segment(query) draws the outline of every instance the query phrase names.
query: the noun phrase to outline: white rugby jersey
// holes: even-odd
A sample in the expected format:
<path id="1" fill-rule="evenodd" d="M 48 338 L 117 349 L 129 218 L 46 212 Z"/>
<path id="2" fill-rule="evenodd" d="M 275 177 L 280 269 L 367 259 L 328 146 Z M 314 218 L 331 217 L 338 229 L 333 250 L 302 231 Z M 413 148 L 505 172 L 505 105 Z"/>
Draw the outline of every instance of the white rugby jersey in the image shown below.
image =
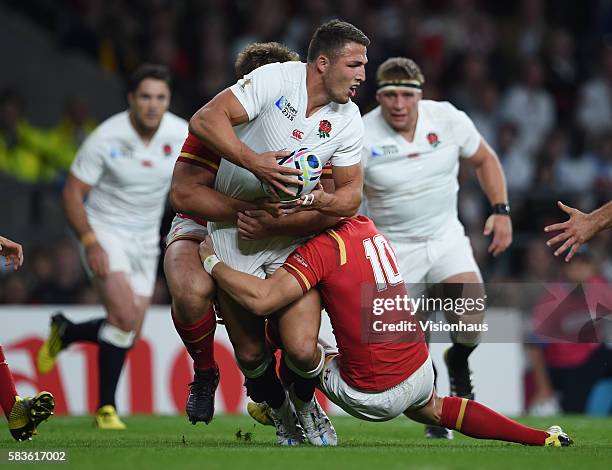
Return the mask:
<path id="1" fill-rule="evenodd" d="M 418 105 L 418 118 L 413 142 L 409 142 L 386 123 L 379 106 L 364 116 L 365 133 L 363 151 L 364 173 L 364 193 L 367 199 L 368 214 L 383 233 L 391 239 L 402 240 L 439 235 L 448 225 L 458 223 L 457 204 L 459 157 L 469 158 L 474 155 L 480 144 L 481 136 L 468 116 L 448 102 L 421 100 Z"/>
<path id="2" fill-rule="evenodd" d="M 71 167 L 71 173 L 85 183 L 92 186 L 85 203 L 88 218 L 95 222 L 108 225 L 109 229 L 116 228 L 140 232 L 145 235 L 155 236 L 158 232 L 175 162 L 188 132 L 188 122 L 166 111 L 155 135 L 146 147 L 131 124 L 127 110 L 111 117 L 99 125 L 81 146 Z"/>
<path id="3" fill-rule="evenodd" d="M 345 104 L 330 103 L 320 109 L 310 117 L 305 117 L 308 99 L 306 85 L 306 64 L 298 62 L 265 64 L 244 77 L 230 88 L 248 114 L 249 122 L 234 128 L 240 140 L 258 153 L 285 150 L 293 151 L 302 148 L 307 148 L 318 156 L 324 166 L 329 160 L 335 166 L 349 166 L 360 162 L 363 136 L 363 125 L 358 107 L 351 101 Z M 258 179 L 250 172 L 224 159 L 221 163 L 216 177 L 215 189 L 233 197 L 243 200 L 252 200 L 266 196 Z"/>

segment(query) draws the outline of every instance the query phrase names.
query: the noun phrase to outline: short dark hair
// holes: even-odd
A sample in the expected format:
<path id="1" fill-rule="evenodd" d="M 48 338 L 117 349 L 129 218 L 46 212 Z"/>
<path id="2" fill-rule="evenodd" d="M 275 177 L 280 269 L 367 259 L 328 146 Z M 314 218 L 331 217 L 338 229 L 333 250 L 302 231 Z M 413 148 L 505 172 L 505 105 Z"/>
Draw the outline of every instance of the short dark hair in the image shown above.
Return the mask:
<path id="1" fill-rule="evenodd" d="M 323 24 L 316 30 L 309 45 L 307 59 L 309 63 L 314 62 L 319 55 L 324 54 L 328 56 L 333 60 L 338 56 L 339 51 L 347 42 L 355 42 L 364 46 L 369 46 L 370 42 L 369 38 L 359 29 L 350 23 L 335 19 Z"/>
<path id="2" fill-rule="evenodd" d="M 384 61 L 378 68 L 376 74 L 376 79 L 377 83 L 398 80 L 416 80 L 421 87 L 425 83 L 425 79 L 419 66 L 411 59 L 404 57 L 393 57 Z"/>
<path id="3" fill-rule="evenodd" d="M 256 42 L 248 45 L 239 52 L 234 67 L 237 78 L 241 78 L 256 69 L 266 64 L 278 62 L 299 61 L 300 57 L 298 53 L 290 49 L 284 45 L 277 42 L 272 42 L 260 43 Z"/>
<path id="4" fill-rule="evenodd" d="M 158 64 L 144 63 L 138 67 L 134 73 L 130 77 L 128 84 L 128 92 L 134 92 L 138 87 L 142 81 L 149 78 L 164 81 L 170 88 L 171 84 L 171 76 L 167 67 L 163 65 Z"/>

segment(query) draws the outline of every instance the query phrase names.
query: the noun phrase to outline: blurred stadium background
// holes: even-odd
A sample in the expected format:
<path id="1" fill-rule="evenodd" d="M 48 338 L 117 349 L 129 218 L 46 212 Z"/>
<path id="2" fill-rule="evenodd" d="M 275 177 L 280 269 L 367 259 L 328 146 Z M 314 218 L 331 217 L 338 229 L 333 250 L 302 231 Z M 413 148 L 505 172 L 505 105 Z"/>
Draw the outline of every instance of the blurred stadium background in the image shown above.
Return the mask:
<path id="1" fill-rule="evenodd" d="M 303 58 L 313 30 L 328 18 L 339 17 L 358 25 L 371 39 L 367 81 L 355 98 L 364 114 L 375 105 L 374 75 L 378 65 L 389 56 L 402 55 L 416 59 L 426 76 L 425 98 L 448 100 L 467 113 L 498 153 L 507 175 L 515 234 L 511 249 L 497 260 L 488 256 L 482 226 L 490 208 L 472 173 L 461 173 L 460 215 L 469 232 L 478 262 L 488 283 L 582 282 L 594 277 L 612 280 L 612 231 L 603 232 L 593 241 L 581 261 L 575 259 L 578 272 L 569 272 L 545 245 L 544 225 L 566 218 L 556 207 L 557 199 L 587 212 L 612 198 L 612 3 L 604 0 L 491 2 L 472 0 L 393 1 L 339 0 L 170 1 L 160 0 L 3 0 L 0 4 L 0 199 L 2 206 L 0 233 L 24 244 L 26 261 L 21 271 L 0 273 L 0 312 L 14 320 L 29 307 L 37 312 L 0 336 L 22 381 L 36 384 L 27 351 L 46 331 L 45 313 L 57 308 L 48 304 L 72 305 L 75 315 L 96 308 L 96 294 L 88 283 L 62 213 L 60 195 L 64 179 L 77 147 L 98 122 L 125 108 L 125 77 L 144 61 L 168 64 L 174 77 L 172 111 L 186 118 L 233 80 L 233 62 L 238 51 L 249 42 L 276 40 L 296 49 Z M 517 396 L 511 407 L 499 407 L 501 411 L 522 412 L 534 390 L 522 377 L 530 368 L 530 359 L 518 341 L 509 353 L 480 351 L 478 357 L 499 354 L 512 358 L 503 372 L 516 378 L 504 393 Z M 162 306 L 148 322 L 160 329 L 179 352 L 180 343 Z M 519 319 L 528 319 L 532 313 L 519 288 L 505 300 Z M 160 269 L 153 303 L 167 307 L 170 298 Z M 81 413 L 90 408 L 83 397 L 74 410 Z M 167 231 L 172 214 L 168 206 L 162 231 Z M 489 379 L 476 369 L 476 386 Z M 181 399 L 162 412 L 181 410 Z M 159 387 L 172 387 L 165 375 Z M 79 372 L 82 383 L 90 375 Z M 221 332 L 219 342 L 228 346 Z M 221 409 L 235 410 L 225 403 Z"/>

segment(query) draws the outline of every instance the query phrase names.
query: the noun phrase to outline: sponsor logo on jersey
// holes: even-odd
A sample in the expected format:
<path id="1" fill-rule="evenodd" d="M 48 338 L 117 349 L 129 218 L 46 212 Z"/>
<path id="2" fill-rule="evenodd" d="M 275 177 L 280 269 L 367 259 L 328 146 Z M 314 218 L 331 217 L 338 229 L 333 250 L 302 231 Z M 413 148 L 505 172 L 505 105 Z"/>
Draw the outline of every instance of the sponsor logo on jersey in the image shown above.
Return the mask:
<path id="1" fill-rule="evenodd" d="M 395 145 L 384 145 L 382 146 L 375 146 L 371 148 L 371 156 L 374 157 L 385 156 L 389 156 L 394 155 L 399 153 L 399 148 Z"/>
<path id="2" fill-rule="evenodd" d="M 433 132 L 431 132 L 427 134 L 427 139 L 430 145 L 435 148 L 441 143 L 437 134 Z"/>
<path id="3" fill-rule="evenodd" d="M 289 101 L 282 95 L 275 103 L 275 105 L 282 113 L 285 117 L 291 121 L 293 121 L 297 115 L 297 109 L 293 107 Z"/>
<path id="4" fill-rule="evenodd" d="M 309 266 L 305 259 L 299 254 L 298 253 L 294 253 L 292 256 L 292 257 L 296 262 L 305 267 L 309 267 Z"/>
<path id="5" fill-rule="evenodd" d="M 163 149 L 164 155 L 167 157 L 171 156 L 172 152 L 172 147 L 169 143 L 165 143 L 167 144 L 164 144 Z"/>
<path id="6" fill-rule="evenodd" d="M 150 160 L 142 160 L 142 162 L 141 162 L 143 167 L 147 167 L 148 168 L 153 167 L 153 162 Z"/>
<path id="7" fill-rule="evenodd" d="M 296 139 L 294 140 L 301 141 L 303 138 L 304 132 L 298 129 L 294 129 L 292 132 L 291 138 Z"/>
<path id="8" fill-rule="evenodd" d="M 320 138 L 325 138 L 330 136 L 330 133 L 332 129 L 332 127 L 331 123 L 327 120 L 321 120 L 319 124 L 319 128 L 318 132 Z"/>
<path id="9" fill-rule="evenodd" d="M 110 152 L 110 156 L 112 159 L 123 158 L 128 158 L 126 159 L 134 158 L 134 151 L 132 147 L 126 144 L 119 146 L 112 146 Z"/>

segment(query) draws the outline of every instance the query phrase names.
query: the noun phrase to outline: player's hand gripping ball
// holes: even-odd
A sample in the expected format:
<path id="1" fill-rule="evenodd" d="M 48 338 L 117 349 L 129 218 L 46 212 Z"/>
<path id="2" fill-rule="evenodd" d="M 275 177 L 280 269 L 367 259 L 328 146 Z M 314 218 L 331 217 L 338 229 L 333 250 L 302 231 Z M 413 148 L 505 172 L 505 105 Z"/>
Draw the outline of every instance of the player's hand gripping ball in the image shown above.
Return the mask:
<path id="1" fill-rule="evenodd" d="M 277 197 L 283 202 L 292 201 L 303 195 L 308 194 L 316 187 L 322 174 L 323 168 L 320 160 L 317 155 L 305 148 L 300 148 L 299 150 L 292 152 L 289 156 L 280 158 L 277 164 L 287 167 L 297 168 L 303 172 L 295 178 L 303 183 L 303 185 L 297 184 L 289 184 L 285 186 L 297 195 L 295 197 L 283 192 L 275 190 L 265 183 L 262 182 L 262 186 L 265 192 L 270 196 Z"/>

